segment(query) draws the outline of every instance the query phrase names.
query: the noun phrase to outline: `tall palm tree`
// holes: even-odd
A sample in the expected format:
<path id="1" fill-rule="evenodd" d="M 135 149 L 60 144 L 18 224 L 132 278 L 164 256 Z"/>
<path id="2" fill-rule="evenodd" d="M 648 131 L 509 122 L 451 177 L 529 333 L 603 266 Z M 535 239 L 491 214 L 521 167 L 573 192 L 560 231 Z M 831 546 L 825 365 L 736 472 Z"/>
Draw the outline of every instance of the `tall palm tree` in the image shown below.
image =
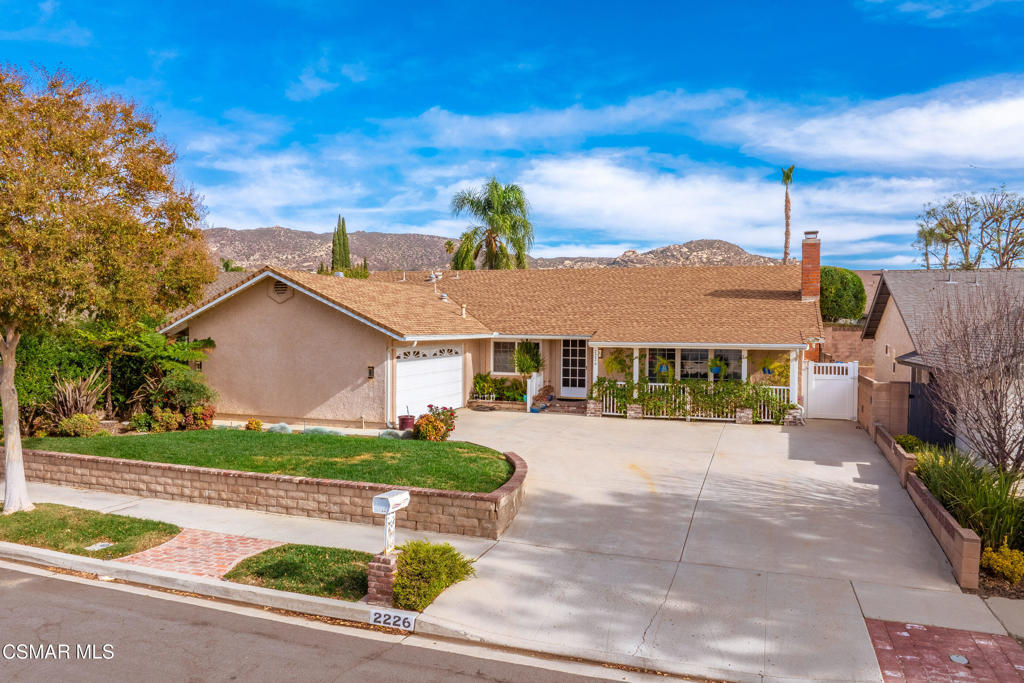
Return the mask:
<path id="1" fill-rule="evenodd" d="M 915 243 L 919 245 L 924 255 L 925 265 L 926 269 L 930 269 L 930 250 L 934 244 L 938 241 L 939 234 L 936 228 L 920 223 L 916 236 L 918 241 Z"/>
<path id="2" fill-rule="evenodd" d="M 527 255 L 534 242 L 533 228 L 529 218 L 529 206 L 522 188 L 515 184 L 503 185 L 493 178 L 479 190 L 461 190 L 453 196 L 451 207 L 455 217 L 467 212 L 481 223 L 468 228 L 463 234 L 452 258 L 452 268 L 456 270 L 475 270 L 477 260 L 483 253 L 482 266 L 486 269 L 524 269 L 528 267 Z"/>
<path id="3" fill-rule="evenodd" d="M 446 253 L 450 255 L 453 254 L 456 248 L 455 243 L 453 240 L 450 239 L 445 242 L 444 246 Z"/>
<path id="4" fill-rule="evenodd" d="M 788 168 L 782 168 L 782 182 L 785 186 L 785 203 L 784 207 L 785 223 L 785 235 L 784 246 L 783 265 L 788 264 L 790 250 L 791 234 L 790 228 L 791 210 L 791 203 L 790 199 L 789 188 L 793 181 L 793 172 L 796 165 L 792 165 Z"/>

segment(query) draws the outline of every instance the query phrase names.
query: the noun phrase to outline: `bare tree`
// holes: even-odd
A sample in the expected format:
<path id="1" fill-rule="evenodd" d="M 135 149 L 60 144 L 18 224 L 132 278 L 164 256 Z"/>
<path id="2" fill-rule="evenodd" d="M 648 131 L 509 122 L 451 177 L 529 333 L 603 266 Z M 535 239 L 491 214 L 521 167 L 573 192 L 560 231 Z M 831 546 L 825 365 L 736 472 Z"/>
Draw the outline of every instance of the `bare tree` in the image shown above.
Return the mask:
<path id="1" fill-rule="evenodd" d="M 979 279 L 974 282 L 942 283 L 934 296 L 928 338 L 918 350 L 925 364 L 933 368 L 933 379 L 927 386 L 927 392 L 936 411 L 948 432 L 956 435 L 977 455 L 1001 470 L 1020 470 L 1024 464 L 1024 280 L 1007 273 Z"/>
<path id="2" fill-rule="evenodd" d="M 1011 269 L 1024 259 L 1024 195 L 1008 192 L 1004 186 L 979 197 L 983 214 L 990 218 L 983 225 L 981 239 L 992 267 L 999 269 Z"/>

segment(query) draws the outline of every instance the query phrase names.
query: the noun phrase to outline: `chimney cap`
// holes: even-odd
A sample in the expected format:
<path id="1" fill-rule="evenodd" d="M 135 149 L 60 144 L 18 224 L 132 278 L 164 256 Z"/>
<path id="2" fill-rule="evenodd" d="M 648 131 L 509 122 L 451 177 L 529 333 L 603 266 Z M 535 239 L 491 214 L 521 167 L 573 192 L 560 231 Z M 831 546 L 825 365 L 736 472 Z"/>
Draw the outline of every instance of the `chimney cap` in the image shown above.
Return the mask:
<path id="1" fill-rule="evenodd" d="M 815 240 L 818 239 L 819 230 L 809 230 L 804 232 L 804 239 L 813 239 Z"/>

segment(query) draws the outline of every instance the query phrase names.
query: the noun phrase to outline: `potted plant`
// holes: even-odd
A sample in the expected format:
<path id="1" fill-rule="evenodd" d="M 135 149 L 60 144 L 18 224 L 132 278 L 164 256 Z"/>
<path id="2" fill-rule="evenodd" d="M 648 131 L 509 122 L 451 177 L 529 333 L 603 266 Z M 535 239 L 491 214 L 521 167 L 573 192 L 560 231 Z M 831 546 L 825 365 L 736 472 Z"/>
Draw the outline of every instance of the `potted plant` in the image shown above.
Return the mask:
<path id="1" fill-rule="evenodd" d="M 721 356 L 717 356 L 711 359 L 710 358 L 708 365 L 713 379 L 724 379 L 728 371 L 728 367 L 726 362 Z"/>
<path id="2" fill-rule="evenodd" d="M 531 375 L 542 370 L 544 366 L 543 358 L 541 356 L 539 344 L 528 342 L 520 342 L 516 347 L 513 358 L 516 372 L 523 376 L 524 392 L 528 385 L 528 380 Z M 523 393 L 523 400 L 529 403 L 532 398 L 525 393 Z"/>

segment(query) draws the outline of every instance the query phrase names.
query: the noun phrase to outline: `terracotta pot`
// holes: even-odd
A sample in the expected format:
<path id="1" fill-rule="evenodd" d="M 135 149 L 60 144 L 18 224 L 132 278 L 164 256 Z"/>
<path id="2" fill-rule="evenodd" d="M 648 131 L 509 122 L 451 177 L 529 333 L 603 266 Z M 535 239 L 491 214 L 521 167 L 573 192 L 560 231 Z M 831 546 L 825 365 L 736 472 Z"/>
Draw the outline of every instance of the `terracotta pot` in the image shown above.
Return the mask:
<path id="1" fill-rule="evenodd" d="M 411 415 L 402 415 L 398 417 L 398 424 L 400 430 L 410 430 L 414 428 L 415 420 L 415 416 Z"/>

